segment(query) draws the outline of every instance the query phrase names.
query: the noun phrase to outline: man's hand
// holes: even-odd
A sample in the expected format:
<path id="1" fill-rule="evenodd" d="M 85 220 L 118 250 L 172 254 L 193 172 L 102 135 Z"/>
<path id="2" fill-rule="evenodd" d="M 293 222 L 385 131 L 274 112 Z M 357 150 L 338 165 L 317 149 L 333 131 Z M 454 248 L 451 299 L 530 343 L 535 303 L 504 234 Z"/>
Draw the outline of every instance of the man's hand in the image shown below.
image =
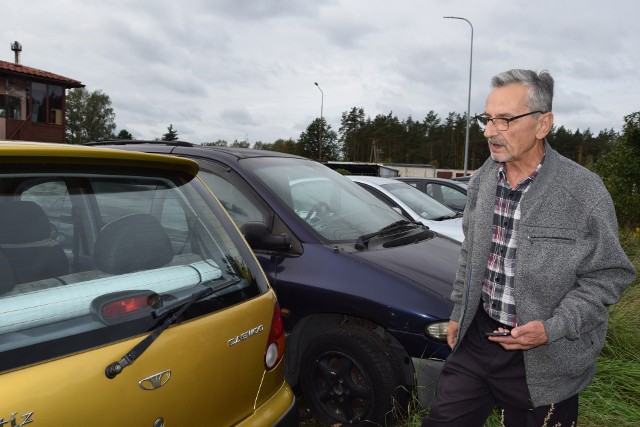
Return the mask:
<path id="1" fill-rule="evenodd" d="M 447 334 L 447 343 L 452 350 L 457 340 L 459 325 L 459 323 L 455 321 L 451 320 L 450 320 L 448 325 Z"/>
<path id="2" fill-rule="evenodd" d="M 548 338 L 543 323 L 540 321 L 536 320 L 514 328 L 511 331 L 511 335 L 503 337 L 488 337 L 489 340 L 498 343 L 504 348 L 508 350 L 526 350 L 548 343 Z M 507 330 L 499 327 L 498 331 L 507 331 Z"/>

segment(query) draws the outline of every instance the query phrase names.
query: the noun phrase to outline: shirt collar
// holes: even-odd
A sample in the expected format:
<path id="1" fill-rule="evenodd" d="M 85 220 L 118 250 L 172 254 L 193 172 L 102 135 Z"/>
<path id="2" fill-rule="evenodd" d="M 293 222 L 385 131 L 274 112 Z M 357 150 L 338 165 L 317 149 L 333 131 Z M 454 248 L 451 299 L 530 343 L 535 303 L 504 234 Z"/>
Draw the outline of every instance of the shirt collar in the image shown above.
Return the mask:
<path id="1" fill-rule="evenodd" d="M 534 171 L 530 175 L 519 182 L 516 186 L 516 188 L 524 184 L 528 184 L 532 182 L 536 178 L 540 171 L 544 162 L 546 155 L 546 151 L 542 157 L 540 162 Z M 506 174 L 505 167 L 506 165 L 504 161 L 499 163 L 498 173 L 499 177 L 502 182 L 506 182 Z"/>

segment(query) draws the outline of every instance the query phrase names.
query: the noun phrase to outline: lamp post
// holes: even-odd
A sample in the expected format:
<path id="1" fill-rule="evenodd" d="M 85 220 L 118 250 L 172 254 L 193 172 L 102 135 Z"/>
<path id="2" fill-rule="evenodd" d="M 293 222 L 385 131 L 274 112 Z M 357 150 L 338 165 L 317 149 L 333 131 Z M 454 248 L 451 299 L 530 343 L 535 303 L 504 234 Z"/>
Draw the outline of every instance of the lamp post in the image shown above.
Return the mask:
<path id="1" fill-rule="evenodd" d="M 461 17 L 449 16 L 445 16 L 444 19 L 457 19 L 466 21 L 470 25 L 471 29 L 471 47 L 470 52 L 469 75 L 468 104 L 467 111 L 467 122 L 465 142 L 464 165 L 464 169 L 463 176 L 467 176 L 468 159 L 469 143 L 470 121 L 470 104 L 471 92 L 472 70 L 473 48 L 473 27 L 470 21 L 466 19 Z"/>
<path id="2" fill-rule="evenodd" d="M 321 109 L 320 114 L 320 128 L 318 146 L 318 161 L 321 161 L 321 150 L 323 131 L 323 100 L 324 94 L 322 90 L 317 82 L 314 82 L 315 86 L 317 86 L 321 93 Z"/>

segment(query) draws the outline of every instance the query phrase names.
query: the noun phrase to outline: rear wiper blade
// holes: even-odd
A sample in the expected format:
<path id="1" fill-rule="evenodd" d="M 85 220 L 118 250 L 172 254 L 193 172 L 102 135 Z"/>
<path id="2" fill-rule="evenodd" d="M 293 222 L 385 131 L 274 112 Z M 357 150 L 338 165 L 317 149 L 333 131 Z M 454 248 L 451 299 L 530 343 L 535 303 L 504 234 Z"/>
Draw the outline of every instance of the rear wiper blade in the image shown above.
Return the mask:
<path id="1" fill-rule="evenodd" d="M 134 362 L 159 336 L 163 332 L 170 326 L 175 323 L 186 310 L 193 304 L 215 293 L 230 287 L 240 282 L 240 278 L 234 278 L 214 287 L 209 286 L 182 299 L 177 300 L 168 305 L 155 310 L 151 315 L 155 318 L 161 318 L 175 309 L 180 308 L 168 317 L 146 337 L 129 351 L 123 358 L 116 362 L 112 363 L 105 368 L 105 374 L 107 378 L 112 379 L 122 372 L 124 368 Z"/>
<path id="2" fill-rule="evenodd" d="M 416 221 L 403 220 L 399 220 L 375 232 L 363 235 L 358 238 L 354 247 L 359 250 L 364 250 L 368 246 L 368 242 L 373 238 L 392 231 L 395 231 L 406 228 L 410 225 L 413 229 L 416 226 L 425 226 L 421 223 Z"/>

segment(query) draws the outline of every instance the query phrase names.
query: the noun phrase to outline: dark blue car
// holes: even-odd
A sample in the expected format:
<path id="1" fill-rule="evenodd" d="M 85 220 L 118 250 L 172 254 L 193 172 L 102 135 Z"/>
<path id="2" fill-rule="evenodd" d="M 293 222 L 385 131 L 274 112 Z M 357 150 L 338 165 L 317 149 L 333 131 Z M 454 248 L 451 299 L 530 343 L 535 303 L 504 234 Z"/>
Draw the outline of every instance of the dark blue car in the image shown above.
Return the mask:
<path id="1" fill-rule="evenodd" d="M 243 233 L 276 291 L 284 317 L 287 334 L 287 379 L 303 393 L 306 404 L 326 423 L 360 424 L 367 421 L 383 424 L 395 401 L 403 398 L 403 390 L 416 390 L 423 403 L 429 400 L 443 360 L 450 353 L 446 341 L 447 324 L 452 305 L 449 300 L 460 247 L 459 243 L 437 235 L 421 224 L 411 222 L 348 179 L 319 163 L 302 157 L 260 150 L 190 145 L 186 143 L 147 143 L 139 141 L 111 142 L 115 148 L 170 154 L 195 159 L 200 165 L 199 176 L 220 200 Z"/>

